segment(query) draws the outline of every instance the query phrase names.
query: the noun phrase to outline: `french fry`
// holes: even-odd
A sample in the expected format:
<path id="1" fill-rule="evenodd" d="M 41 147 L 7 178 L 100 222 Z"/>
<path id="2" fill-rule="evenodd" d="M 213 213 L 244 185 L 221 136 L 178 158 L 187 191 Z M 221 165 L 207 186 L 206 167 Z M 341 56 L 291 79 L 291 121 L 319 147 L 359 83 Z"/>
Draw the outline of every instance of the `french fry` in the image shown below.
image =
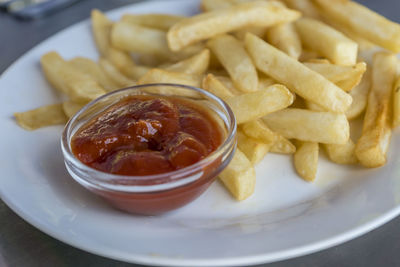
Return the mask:
<path id="1" fill-rule="evenodd" d="M 329 19 L 330 18 L 324 17 L 323 21 L 332 27 L 346 35 L 346 36 L 354 41 L 358 44 L 359 51 L 368 50 L 373 49 L 376 45 L 366 39 L 353 31 L 349 28 L 343 25 Z"/>
<path id="2" fill-rule="evenodd" d="M 305 62 L 304 63 L 304 64 L 308 63 L 323 64 L 331 64 L 331 63 L 328 59 L 324 58 L 312 58 L 310 59 Z"/>
<path id="3" fill-rule="evenodd" d="M 371 87 L 371 71 L 369 67 L 368 68 L 364 74 L 360 83 L 354 88 L 350 91 L 350 95 L 352 96 L 353 100 L 353 101 L 350 107 L 345 113 L 348 119 L 351 120 L 356 118 L 361 115 L 364 111 L 367 105 L 367 100 L 369 91 Z"/>
<path id="4" fill-rule="evenodd" d="M 123 74 L 127 77 L 132 80 L 136 80 L 138 79 L 148 72 L 151 68 L 147 67 L 148 66 L 139 65 L 135 64 L 132 58 L 129 54 L 113 47 L 109 49 L 109 50 L 106 58 Z"/>
<path id="5" fill-rule="evenodd" d="M 115 83 L 121 88 L 136 85 L 136 82 L 128 78 L 119 71 L 111 62 L 104 58 L 99 59 L 99 64 L 101 68 L 107 76 L 110 79 Z"/>
<path id="6" fill-rule="evenodd" d="M 328 110 L 335 112 L 344 112 L 350 106 L 352 101 L 351 97 L 341 89 L 325 78 L 321 75 L 309 69 L 301 63 L 285 54 L 254 35 L 248 34 L 245 41 L 245 45 L 257 68 L 272 78 L 285 85 L 301 97 L 314 103 L 317 103 Z"/>
<path id="7" fill-rule="evenodd" d="M 348 92 L 352 90 L 356 86 L 360 83 L 364 73 L 366 70 L 366 66 L 365 62 L 360 62 L 352 66 L 343 66 L 331 64 L 309 63 L 304 63 L 307 67 L 316 72 L 320 74 L 330 81 L 334 83 L 345 91 Z"/>
<path id="8" fill-rule="evenodd" d="M 397 72 L 397 57 L 393 54 L 383 52 L 379 52 L 374 55 L 372 70 L 372 86 L 370 90 L 365 114 L 364 118 L 362 134 L 357 143 L 355 153 L 361 164 L 366 167 L 378 167 L 384 165 L 386 162 L 386 155 L 391 136 L 391 128 L 392 124 L 391 109 L 391 97 L 394 83 Z"/>
<path id="9" fill-rule="evenodd" d="M 227 8 L 231 7 L 231 6 L 239 4 L 249 2 L 254 1 L 256 0 L 217 0 L 219 1 L 211 0 L 202 0 L 200 5 L 200 9 L 205 12 L 213 11 Z"/>
<path id="10" fill-rule="evenodd" d="M 231 79 L 229 77 L 223 76 L 217 76 L 216 78 L 222 83 L 223 83 L 225 87 L 229 89 L 234 95 L 239 95 L 243 93 L 237 89 L 236 88 L 233 83 Z M 259 85 L 260 87 L 260 82 Z"/>
<path id="11" fill-rule="evenodd" d="M 268 152 L 270 147 L 273 144 L 267 144 L 263 143 L 258 140 L 252 138 L 239 131 L 237 133 L 238 142 L 237 145 L 240 150 L 244 153 L 251 163 L 254 166 L 260 162 L 265 156 Z"/>
<path id="12" fill-rule="evenodd" d="M 220 81 L 212 74 L 207 74 L 209 75 L 205 76 L 202 82 L 202 88 L 207 91 L 212 93 L 222 99 L 226 101 L 228 99 L 234 96 L 234 94 Z"/>
<path id="13" fill-rule="evenodd" d="M 303 47 L 302 52 L 298 60 L 301 62 L 310 62 L 314 60 L 319 60 L 321 56 L 315 51 L 313 51 Z"/>
<path id="14" fill-rule="evenodd" d="M 126 14 L 122 16 L 122 21 L 132 23 L 151 28 L 155 28 L 157 29 L 166 31 L 175 24 L 185 18 L 184 16 L 180 16 L 165 14 Z"/>
<path id="15" fill-rule="evenodd" d="M 66 101 L 62 103 L 62 108 L 65 114 L 68 118 L 70 118 L 76 114 L 85 104 L 83 103 L 78 103 L 71 101 Z"/>
<path id="16" fill-rule="evenodd" d="M 320 10 L 322 16 L 327 18 L 330 20 L 342 25 L 370 41 L 396 53 L 400 52 L 400 25 L 389 20 L 364 6 L 353 1 L 333 0 L 313 0 Z"/>
<path id="17" fill-rule="evenodd" d="M 221 0 L 217 1 L 213 0 L 202 0 L 200 4 L 200 8 L 203 12 L 207 12 L 216 10 L 223 9 L 231 7 L 234 3 L 234 1 L 232 0 Z"/>
<path id="18" fill-rule="evenodd" d="M 138 84 L 161 83 L 169 83 L 182 84 L 196 87 L 200 87 L 201 81 L 201 77 L 197 75 L 186 74 L 186 73 L 173 72 L 160 69 L 152 69 L 143 76 L 138 82 Z"/>
<path id="19" fill-rule="evenodd" d="M 106 58 L 124 74 L 130 78 L 135 80 L 139 78 L 145 74 L 149 69 L 143 66 L 137 66 L 133 61 L 129 54 L 116 48 L 112 46 L 111 41 L 111 36 L 112 23 L 104 14 L 97 10 L 92 10 L 92 29 L 96 45 L 102 57 Z M 110 87 L 104 87 L 107 89 Z"/>
<path id="20" fill-rule="evenodd" d="M 261 38 L 262 38 L 266 35 L 268 28 L 269 27 L 259 27 L 249 26 L 240 29 L 232 33 L 236 38 L 242 41 L 245 39 L 245 36 L 248 32 L 253 34 Z"/>
<path id="21" fill-rule="evenodd" d="M 111 41 L 111 29 L 113 24 L 100 10 L 94 9 L 91 14 L 92 22 L 92 30 L 94 39 L 101 56 L 106 58 L 120 70 L 130 69 L 135 65 L 132 59 L 129 54 L 116 48 L 112 46 Z"/>
<path id="22" fill-rule="evenodd" d="M 54 88 L 70 97 L 71 100 L 81 103 L 85 103 L 105 94 L 105 90 L 89 75 L 80 72 L 63 59 L 57 52 L 49 52 L 41 57 L 41 64 L 45 77 Z"/>
<path id="23" fill-rule="evenodd" d="M 284 137 L 278 134 L 276 134 L 276 140 L 270 148 L 269 152 L 273 153 L 286 154 L 294 154 L 296 151 L 296 147 L 294 144 Z"/>
<path id="24" fill-rule="evenodd" d="M 301 42 L 296 30 L 293 25 L 293 23 L 283 23 L 285 24 L 280 24 L 269 28 L 266 34 L 267 41 L 271 44 L 295 59 L 299 59 L 302 51 L 302 47 Z"/>
<path id="25" fill-rule="evenodd" d="M 268 127 L 263 121 L 259 120 L 255 120 L 242 124 L 241 128 L 244 134 L 248 135 L 247 136 L 257 140 L 259 140 L 266 144 L 276 143 L 275 142 L 277 138 L 277 137 L 275 133 L 271 131 Z"/>
<path id="26" fill-rule="evenodd" d="M 235 199 L 239 200 L 243 200 L 251 196 L 254 191 L 256 179 L 255 172 L 254 168 L 251 163 L 248 159 L 243 152 L 237 149 L 230 164 L 220 173 L 219 177 L 222 182 L 227 188 L 231 193 Z"/>
<path id="27" fill-rule="evenodd" d="M 158 57 L 168 59 L 170 52 L 167 45 L 166 38 L 166 33 L 163 31 L 130 23 L 129 22 L 119 21 L 113 25 L 111 32 L 111 38 L 113 46 L 122 50 L 134 53 L 154 55 Z"/>
<path id="28" fill-rule="evenodd" d="M 281 3 L 274 1 L 263 2 L 262 0 L 235 5 L 229 8 L 207 12 L 183 20 L 172 26 L 167 35 L 169 48 L 173 51 L 178 51 L 187 45 L 195 43 L 223 33 L 230 32 L 248 26 L 255 26 L 266 27 L 295 20 L 301 16 L 299 12 L 285 8 Z"/>
<path id="29" fill-rule="evenodd" d="M 130 67 L 126 66 L 123 68 L 119 69 L 121 72 L 123 74 L 131 80 L 138 80 L 146 74 L 151 68 L 146 66 L 140 65 L 136 65 L 136 64 Z"/>
<path id="30" fill-rule="evenodd" d="M 288 108 L 270 114 L 264 117 L 263 120 L 271 130 L 286 137 L 286 138 L 312 142 L 332 144 L 345 144 L 349 138 L 349 124 L 345 115 L 343 114 L 338 114 L 327 112 L 319 112 L 302 109 Z"/>
<path id="31" fill-rule="evenodd" d="M 68 61 L 72 66 L 83 73 L 87 74 L 89 75 L 99 83 L 106 91 L 111 91 L 120 87 L 110 79 L 107 76 L 97 63 L 90 59 L 82 57 L 76 57 Z"/>
<path id="32" fill-rule="evenodd" d="M 227 71 L 236 87 L 240 90 L 244 92 L 252 92 L 257 90 L 258 82 L 258 77 L 257 72 L 253 64 L 251 59 L 248 55 L 241 42 L 232 36 L 228 35 L 220 35 L 210 39 L 207 43 L 207 45 L 213 52 Z"/>
<path id="33" fill-rule="evenodd" d="M 109 47 L 108 51 L 105 57 L 104 58 L 108 59 L 112 64 L 120 70 L 127 69 L 132 67 L 135 65 L 133 60 L 131 56 L 127 53 L 118 49 L 113 47 Z"/>
<path id="34" fill-rule="evenodd" d="M 294 162 L 295 168 L 297 172 L 303 179 L 307 181 L 311 181 L 315 180 L 317 172 L 318 164 L 319 147 L 318 143 L 312 142 L 306 142 L 298 141 L 297 149 L 294 155 Z"/>
<path id="35" fill-rule="evenodd" d="M 355 155 L 355 143 L 349 138 L 348 142 L 344 144 L 340 145 L 334 144 L 324 144 L 325 149 L 330 160 L 336 163 L 341 164 L 356 164 L 358 160 L 357 159 Z"/>
<path id="36" fill-rule="evenodd" d="M 110 43 L 109 38 L 112 25 L 112 22 L 100 11 L 96 9 L 94 9 L 91 13 L 92 30 L 95 42 L 98 50 L 101 56 L 106 56 L 108 52 L 110 45 Z"/>
<path id="37" fill-rule="evenodd" d="M 181 72 L 189 74 L 193 74 L 198 75 L 204 74 L 207 69 L 208 69 L 210 58 L 210 51 L 207 49 L 203 49 L 200 53 L 196 54 L 193 56 L 181 61 L 171 65 L 167 66 L 165 69 L 169 71 Z"/>
<path id="38" fill-rule="evenodd" d="M 274 84 L 277 84 L 277 82 L 271 78 L 265 77 L 260 77 L 259 79 L 258 86 L 258 90 L 268 87 Z"/>
<path id="39" fill-rule="evenodd" d="M 393 127 L 398 127 L 400 124 L 400 77 L 399 77 L 396 82 L 394 87 L 393 96 Z"/>
<path id="40" fill-rule="evenodd" d="M 289 8 L 299 10 L 302 14 L 303 16 L 312 18 L 316 19 L 320 19 L 321 17 L 317 8 L 313 5 L 312 0 L 283 0 L 283 1 Z"/>
<path id="41" fill-rule="evenodd" d="M 227 99 L 226 101 L 231 108 L 236 117 L 237 123 L 239 124 L 255 120 L 275 111 L 285 108 L 293 103 L 294 97 L 292 93 L 283 85 L 273 85 L 269 87 L 255 92 L 249 93 L 244 94 Z"/>
<path id="42" fill-rule="evenodd" d="M 54 104 L 40 107 L 35 109 L 24 112 L 18 112 L 14 113 L 17 123 L 23 128 L 27 130 L 33 130 L 44 127 L 48 126 L 57 125 L 61 124 L 61 125 L 66 123 L 68 119 L 63 111 L 62 104 Z"/>
<path id="43" fill-rule="evenodd" d="M 327 58 L 335 64 L 342 65 L 352 65 L 356 64 L 358 48 L 358 44 L 345 36 L 345 35 L 331 27 L 319 21 L 309 18 L 301 18 L 295 22 L 297 31 L 304 45 L 309 48 L 316 51 L 323 56 Z"/>

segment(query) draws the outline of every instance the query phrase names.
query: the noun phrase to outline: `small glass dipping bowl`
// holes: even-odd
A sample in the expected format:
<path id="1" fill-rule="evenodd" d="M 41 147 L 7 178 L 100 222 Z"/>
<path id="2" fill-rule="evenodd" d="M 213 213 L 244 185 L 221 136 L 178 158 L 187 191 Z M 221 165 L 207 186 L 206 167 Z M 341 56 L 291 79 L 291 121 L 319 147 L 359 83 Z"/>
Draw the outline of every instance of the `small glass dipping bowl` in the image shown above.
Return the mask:
<path id="1" fill-rule="evenodd" d="M 61 142 L 62 150 L 66 167 L 73 179 L 89 190 L 105 199 L 118 209 L 137 214 L 155 215 L 179 208 L 194 200 L 206 190 L 231 160 L 236 147 L 236 123 L 234 115 L 226 103 L 214 95 L 198 88 L 175 84 L 146 84 L 117 90 L 104 95 L 88 104 L 70 119 L 63 132 Z M 100 171 L 84 164 L 71 151 L 71 140 L 77 130 L 111 106 L 128 96 L 133 95 L 169 96 L 193 101 L 206 109 L 220 126 L 223 133 L 223 140 L 218 148 L 200 161 L 186 167 L 173 171 L 154 175 L 136 176 L 117 175 Z"/>

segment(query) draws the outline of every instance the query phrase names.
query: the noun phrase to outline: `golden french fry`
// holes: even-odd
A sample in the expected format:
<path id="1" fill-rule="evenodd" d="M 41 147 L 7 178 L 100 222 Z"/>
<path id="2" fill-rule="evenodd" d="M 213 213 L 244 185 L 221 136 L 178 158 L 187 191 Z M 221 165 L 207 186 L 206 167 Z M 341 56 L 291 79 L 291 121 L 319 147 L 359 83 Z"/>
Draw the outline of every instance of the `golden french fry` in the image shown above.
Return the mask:
<path id="1" fill-rule="evenodd" d="M 200 4 L 200 8 L 203 12 L 207 12 L 216 10 L 228 8 L 235 4 L 233 0 L 217 0 L 219 1 L 211 0 L 202 0 Z"/>
<path id="2" fill-rule="evenodd" d="M 331 111 L 336 112 L 344 112 L 350 106 L 352 101 L 351 97 L 341 89 L 321 75 L 309 69 L 301 63 L 285 54 L 254 35 L 248 34 L 245 41 L 245 45 L 257 68 L 274 79 L 288 87 L 297 94 L 305 99 L 318 104 Z"/>
<path id="3" fill-rule="evenodd" d="M 301 42 L 293 23 L 283 23 L 269 28 L 266 34 L 267 41 L 271 44 L 295 59 L 299 59 L 302 52 L 302 47 Z"/>
<path id="4" fill-rule="evenodd" d="M 258 84 L 258 77 L 257 72 L 253 64 L 251 59 L 248 55 L 241 42 L 232 36 L 224 34 L 226 35 L 220 35 L 213 38 L 208 41 L 207 45 L 213 52 L 227 71 L 235 85 L 238 89 L 244 92 L 252 92 L 257 90 Z"/>
<path id="5" fill-rule="evenodd" d="M 288 108 L 270 114 L 264 117 L 263 120 L 271 130 L 287 138 L 292 139 L 292 138 L 303 141 L 333 144 L 343 144 L 347 142 L 349 138 L 349 124 L 345 115 L 343 114 L 338 114 L 327 112 L 319 112 L 302 109 Z"/>
<path id="6" fill-rule="evenodd" d="M 159 66 L 162 66 L 169 63 L 166 58 L 157 56 L 158 55 L 152 54 L 137 54 L 137 62 L 142 65 L 147 66 L 145 67 L 155 68 Z"/>
<path id="7" fill-rule="evenodd" d="M 269 27 L 260 27 L 249 26 L 242 28 L 232 33 L 238 39 L 242 41 L 245 39 L 245 36 L 248 32 L 260 37 L 261 38 L 263 38 L 267 32 L 268 28 Z"/>
<path id="8" fill-rule="evenodd" d="M 61 124 L 61 125 L 66 123 L 68 119 L 64 113 L 62 106 L 62 104 L 54 104 L 50 105 L 44 106 L 24 112 L 18 112 L 14 113 L 17 123 L 23 128 L 27 130 L 33 130 L 44 127 L 48 126 L 57 125 Z"/>
<path id="9" fill-rule="evenodd" d="M 143 76 L 138 82 L 138 84 L 161 83 L 170 83 L 187 85 L 196 87 L 200 87 L 201 81 L 201 76 L 183 73 L 175 72 L 168 71 L 160 69 L 152 69 Z"/>
<path id="10" fill-rule="evenodd" d="M 351 120 L 356 118 L 363 113 L 367 105 L 367 101 L 368 95 L 371 85 L 371 71 L 369 67 L 368 67 L 362 78 L 361 82 L 354 88 L 349 92 L 353 99 L 353 101 L 349 108 L 345 113 L 348 119 Z"/>
<path id="11" fill-rule="evenodd" d="M 346 36 L 354 41 L 358 44 L 359 51 L 373 49 L 376 45 L 366 39 L 353 31 L 349 28 L 348 27 L 338 23 L 326 17 L 324 17 L 323 21 L 332 27 L 346 35 Z"/>
<path id="12" fill-rule="evenodd" d="M 239 95 L 243 93 L 237 89 L 236 88 L 233 83 L 231 79 L 229 77 L 225 76 L 216 76 L 217 79 L 227 88 L 235 95 Z M 259 84 L 260 86 L 260 83 Z"/>
<path id="13" fill-rule="evenodd" d="M 357 143 L 355 153 L 361 164 L 366 167 L 378 167 L 384 165 L 386 162 L 386 155 L 391 136 L 391 125 L 392 121 L 391 114 L 391 97 L 394 83 L 397 72 L 397 59 L 394 54 L 383 52 L 379 52 L 374 55 L 372 70 L 372 86 L 370 90 L 363 124 L 363 129 L 362 134 Z"/>
<path id="14" fill-rule="evenodd" d="M 312 142 L 306 142 L 298 141 L 297 149 L 294 155 L 294 164 L 297 172 L 303 179 L 307 181 L 311 181 L 315 180 L 317 172 L 318 164 L 319 147 L 318 143 Z"/>
<path id="15" fill-rule="evenodd" d="M 116 67 L 121 70 L 121 69 L 130 67 L 134 66 L 134 63 L 131 57 L 128 53 L 125 52 L 120 50 L 113 47 L 110 47 L 107 54 L 105 58 L 106 58 Z"/>
<path id="16" fill-rule="evenodd" d="M 99 52 L 102 56 L 106 56 L 108 52 L 110 45 L 110 40 L 109 42 L 111 28 L 112 26 L 112 22 L 100 11 L 96 9 L 94 9 L 91 13 L 92 30 L 94 38 L 97 48 Z"/>
<path id="17" fill-rule="evenodd" d="M 364 6 L 353 1 L 333 0 L 313 0 L 318 7 L 322 15 L 330 20 L 342 25 L 370 41 L 396 53 L 400 52 L 400 25 L 387 19 Z"/>
<path id="18" fill-rule="evenodd" d="M 400 77 L 399 77 L 396 82 L 394 87 L 393 96 L 393 127 L 398 127 L 400 124 Z"/>
<path id="19" fill-rule="evenodd" d="M 222 182 L 227 188 L 231 193 L 235 199 L 239 200 L 243 200 L 249 197 L 254 192 L 256 177 L 254 168 L 251 163 L 248 159 L 243 152 L 237 149 L 230 164 L 220 173 L 219 177 Z"/>
<path id="20" fill-rule="evenodd" d="M 165 14 L 158 14 L 152 13 L 154 14 L 126 14 L 122 16 L 122 21 L 132 23 L 151 28 L 155 28 L 157 29 L 166 31 L 175 24 L 185 18 L 184 16 L 180 16 Z"/>
<path id="21" fill-rule="evenodd" d="M 277 84 L 277 82 L 271 78 L 267 77 L 260 77 L 259 79 L 258 86 L 258 90 L 268 87 L 274 84 Z"/>
<path id="22" fill-rule="evenodd" d="M 271 131 L 268 127 L 263 121 L 259 120 L 255 120 L 242 124 L 241 127 L 243 133 L 252 138 L 258 140 L 262 141 L 264 143 L 268 144 L 275 143 L 277 137 L 275 133 Z"/>
<path id="23" fill-rule="evenodd" d="M 325 109 L 316 104 L 309 101 L 305 101 L 305 106 L 306 104 L 307 109 L 314 111 L 316 111 L 320 112 L 327 111 Z"/>
<path id="24" fill-rule="evenodd" d="M 203 78 L 202 84 L 202 88 L 207 91 L 212 93 L 222 99 L 226 101 L 228 99 L 234 96 L 234 94 L 220 81 L 212 74 L 209 74 Z"/>
<path id="25" fill-rule="evenodd" d="M 304 45 L 309 48 L 316 51 L 323 56 L 327 58 L 335 64 L 342 65 L 352 65 L 356 64 L 358 49 L 358 44 L 345 36 L 345 35 L 324 23 L 310 18 L 301 18 L 295 22 L 297 31 Z"/>
<path id="26" fill-rule="evenodd" d="M 154 55 L 161 58 L 166 59 L 169 57 L 170 52 L 167 45 L 166 38 L 166 33 L 163 31 L 130 23 L 129 22 L 119 21 L 113 25 L 111 32 L 111 37 L 112 43 L 115 47 L 125 51 L 142 54 L 147 54 Z"/>
<path id="27" fill-rule="evenodd" d="M 146 74 L 152 68 L 145 66 L 141 65 L 137 65 L 135 64 L 129 68 L 125 67 L 125 68 L 120 69 L 121 73 L 123 74 L 131 80 L 138 80 Z"/>
<path id="28" fill-rule="evenodd" d="M 71 98 L 74 102 L 85 103 L 105 94 L 105 90 L 89 75 L 83 73 L 76 69 L 62 58 L 57 52 L 49 52 L 41 57 L 41 65 L 46 78 L 54 88 L 64 93 Z"/>
<path id="29" fill-rule="evenodd" d="M 366 70 L 366 66 L 365 62 L 360 62 L 352 66 L 344 66 L 332 64 L 316 63 L 304 63 L 307 67 L 316 72 L 320 74 L 330 81 L 334 83 L 345 91 L 348 92 L 352 90 L 356 86 L 360 83 L 364 73 Z"/>
<path id="30" fill-rule="evenodd" d="M 298 60 L 301 62 L 310 62 L 314 60 L 318 60 L 322 57 L 315 51 L 313 51 L 303 47 L 302 52 Z"/>
<path id="31" fill-rule="evenodd" d="M 318 9 L 313 5 L 312 0 L 283 0 L 284 3 L 290 8 L 298 10 L 302 13 L 303 16 L 312 18 L 316 19 L 320 19 L 321 17 L 319 14 Z"/>
<path id="32" fill-rule="evenodd" d="M 207 69 L 208 69 L 210 58 L 210 51 L 207 49 L 203 49 L 200 53 L 193 55 L 193 56 L 176 63 L 168 66 L 165 69 L 169 71 L 181 72 L 189 74 L 193 74 L 198 75 L 204 74 Z"/>
<path id="33" fill-rule="evenodd" d="M 302 63 L 304 64 L 309 63 L 324 64 L 331 64 L 331 63 L 328 59 L 322 58 L 312 58 L 308 60 Z"/>
<path id="34" fill-rule="evenodd" d="M 330 160 L 336 163 L 341 164 L 356 164 L 358 160 L 357 159 L 355 155 L 355 143 L 349 138 L 348 142 L 344 144 L 340 145 L 334 144 L 324 144 L 324 146 Z"/>
<path id="35" fill-rule="evenodd" d="M 68 118 L 70 118 L 76 114 L 85 104 L 81 103 L 77 103 L 72 101 L 66 101 L 62 103 L 62 107 L 65 114 Z"/>
<path id="36" fill-rule="evenodd" d="M 263 143 L 260 141 L 249 137 L 240 131 L 238 131 L 237 134 L 238 141 L 237 145 L 240 150 L 244 153 L 251 163 L 254 166 L 262 160 L 268 152 L 270 147 L 273 144 L 267 144 Z"/>
<path id="37" fill-rule="evenodd" d="M 122 72 L 130 77 L 132 70 L 135 65 L 130 55 L 127 53 L 116 48 L 112 46 L 111 41 L 111 29 L 113 24 L 101 11 L 97 10 L 93 10 L 91 14 L 92 22 L 92 29 L 96 45 L 99 51 L 101 56 L 106 58 L 113 64 Z M 129 70 L 126 74 L 124 70 Z M 137 68 L 133 69 L 137 71 Z"/>
<path id="38" fill-rule="evenodd" d="M 190 44 L 201 41 L 220 34 L 230 32 L 248 26 L 255 26 L 266 27 L 285 22 L 289 22 L 294 20 L 301 16 L 299 12 L 287 9 L 281 3 L 274 1 L 262 2 L 264 1 L 255 1 L 253 2 L 238 4 L 228 8 L 200 14 L 183 20 L 171 27 L 167 34 L 168 44 L 172 51 L 178 51 Z"/>
<path id="39" fill-rule="evenodd" d="M 131 86 L 136 85 L 136 82 L 128 78 L 119 71 L 111 62 L 104 58 L 99 59 L 99 64 L 101 68 L 107 76 L 110 79 L 119 86 L 119 88 L 127 87 Z"/>
<path id="40" fill-rule="evenodd" d="M 293 154 L 296 152 L 296 148 L 294 144 L 284 137 L 278 134 L 276 134 L 276 140 L 270 148 L 270 151 L 268 151 L 272 153 L 287 154 Z"/>
<path id="41" fill-rule="evenodd" d="M 255 92 L 242 94 L 228 99 L 226 101 L 231 108 L 235 115 L 238 124 L 245 123 L 262 117 L 268 114 L 287 107 L 293 103 L 294 97 L 292 93 L 283 85 L 273 85 L 262 90 L 259 90 Z"/>
<path id="42" fill-rule="evenodd" d="M 104 72 L 97 63 L 90 59 L 82 57 L 76 57 L 68 61 L 72 66 L 83 73 L 87 74 L 89 75 L 99 83 L 106 91 L 111 91 L 119 88 L 119 86 L 106 76 Z"/>
<path id="43" fill-rule="evenodd" d="M 150 68 L 142 65 L 139 65 L 135 64 L 131 56 L 127 53 L 111 46 L 105 58 L 111 63 L 123 74 L 127 77 L 132 80 L 137 80 L 150 70 Z"/>

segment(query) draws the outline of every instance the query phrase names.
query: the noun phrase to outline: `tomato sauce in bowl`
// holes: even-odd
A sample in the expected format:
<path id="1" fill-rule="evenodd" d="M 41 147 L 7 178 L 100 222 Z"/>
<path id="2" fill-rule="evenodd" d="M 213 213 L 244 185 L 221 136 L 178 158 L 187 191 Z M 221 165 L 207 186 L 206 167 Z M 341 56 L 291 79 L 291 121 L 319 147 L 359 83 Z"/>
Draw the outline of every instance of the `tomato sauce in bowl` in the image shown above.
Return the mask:
<path id="1" fill-rule="evenodd" d="M 160 84 L 137 86 L 112 92 L 90 103 L 70 120 L 63 133 L 62 146 L 67 169 L 73 178 L 88 189 L 109 201 L 113 206 L 132 213 L 147 214 L 158 214 L 178 208 L 192 201 L 205 191 L 229 162 L 234 152 L 236 124 L 231 110 L 222 100 L 200 89 L 179 85 Z"/>

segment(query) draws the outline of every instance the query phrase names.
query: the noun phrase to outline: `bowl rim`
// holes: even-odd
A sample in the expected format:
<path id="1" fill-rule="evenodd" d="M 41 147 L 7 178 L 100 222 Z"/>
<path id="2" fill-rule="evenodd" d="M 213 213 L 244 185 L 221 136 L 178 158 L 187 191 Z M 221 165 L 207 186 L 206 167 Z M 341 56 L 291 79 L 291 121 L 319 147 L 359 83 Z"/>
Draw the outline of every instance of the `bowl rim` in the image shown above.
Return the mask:
<path id="1" fill-rule="evenodd" d="M 233 112 L 227 103 L 217 96 L 205 90 L 193 86 L 170 83 L 149 83 L 151 84 L 136 85 L 115 90 L 105 94 L 93 100 L 87 104 L 69 119 L 63 130 L 61 138 L 61 147 L 65 162 L 73 165 L 83 171 L 93 174 L 97 174 L 103 178 L 99 179 L 97 175 L 91 175 L 90 179 L 79 177 L 87 183 L 106 189 L 114 191 L 122 191 L 113 187 L 112 189 L 107 186 L 113 184 L 112 181 L 118 180 L 141 181 L 145 181 L 150 182 L 149 185 L 136 185 L 133 187 L 148 187 L 154 185 L 151 181 L 158 181 L 167 179 L 169 180 L 158 184 L 159 186 L 184 180 L 186 175 L 195 173 L 203 169 L 203 167 L 208 165 L 211 159 L 214 160 L 215 155 L 222 154 L 232 146 L 234 151 L 236 148 L 236 136 L 237 126 L 236 119 Z M 98 170 L 87 165 L 80 161 L 71 151 L 69 134 L 73 124 L 77 119 L 94 105 L 107 98 L 113 95 L 132 90 L 155 86 L 160 87 L 164 86 L 177 87 L 189 90 L 195 91 L 206 97 L 216 101 L 218 105 L 222 107 L 228 118 L 227 133 L 225 140 L 213 151 L 204 158 L 195 163 L 180 169 L 164 173 L 149 175 L 135 176 L 114 174 Z M 103 110 L 110 107 L 108 104 Z M 215 112 L 220 117 L 222 116 L 217 112 Z M 192 182 L 190 181 L 184 184 Z M 119 185 L 123 187 L 124 185 Z"/>

